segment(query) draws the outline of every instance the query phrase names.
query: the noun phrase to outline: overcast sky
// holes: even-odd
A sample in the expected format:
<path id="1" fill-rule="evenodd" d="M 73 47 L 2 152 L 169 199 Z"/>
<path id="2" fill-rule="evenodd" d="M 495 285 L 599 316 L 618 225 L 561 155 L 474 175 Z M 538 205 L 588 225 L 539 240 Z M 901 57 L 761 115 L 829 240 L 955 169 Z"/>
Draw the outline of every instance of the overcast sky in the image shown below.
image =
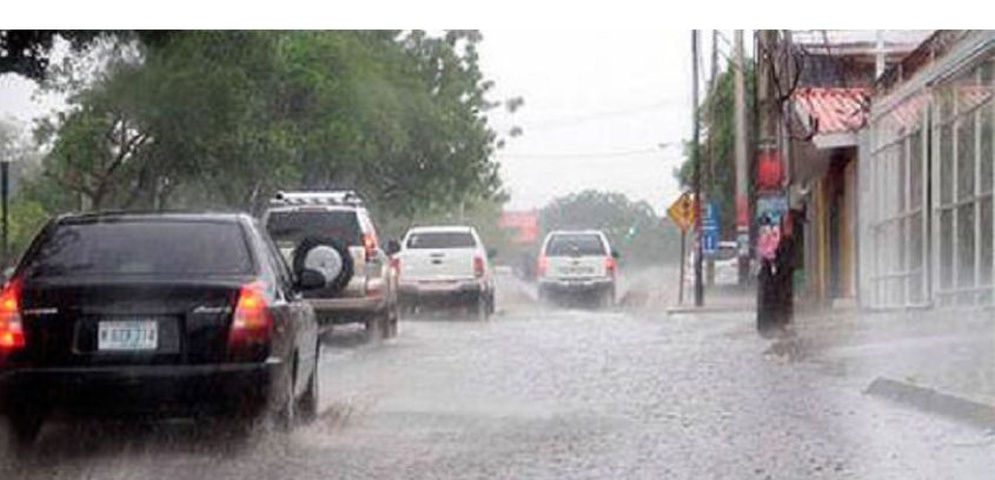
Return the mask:
<path id="1" fill-rule="evenodd" d="M 510 209 L 540 208 L 555 197 L 590 188 L 622 192 L 635 200 L 648 200 L 660 214 L 679 191 L 672 173 L 682 160 L 681 141 L 691 137 L 691 99 L 690 32 L 686 30 L 541 30 L 484 30 L 480 53 L 485 75 L 496 82 L 493 99 L 523 96 L 526 104 L 513 117 L 496 113 L 491 124 L 504 132 L 513 125 L 522 126 L 525 135 L 512 139 L 497 155 L 505 183 L 511 194 Z M 32 100 L 33 84 L 8 74 L 0 78 L 0 117 L 12 116 L 26 123 L 60 105 L 58 99 Z M 703 31 L 702 52 L 710 51 L 710 31 Z M 724 40 L 719 47 L 726 54 L 732 50 Z M 702 69 L 708 72 L 706 53 Z M 731 30 L 724 33 L 731 40 Z"/>
<path id="2" fill-rule="evenodd" d="M 663 203 L 676 194 L 678 188 L 671 171 L 681 163 L 680 140 L 690 137 L 690 35 L 689 31 L 641 30 L 484 30 L 480 56 L 485 74 L 496 82 L 495 99 L 523 95 L 526 105 L 511 118 L 501 115 L 493 121 L 502 130 L 513 124 L 524 128 L 524 135 L 513 139 L 497 154 L 504 180 L 511 193 L 510 208 L 539 208 L 555 197 L 590 188 L 623 192 L 634 199 L 647 200 L 661 213 Z"/>

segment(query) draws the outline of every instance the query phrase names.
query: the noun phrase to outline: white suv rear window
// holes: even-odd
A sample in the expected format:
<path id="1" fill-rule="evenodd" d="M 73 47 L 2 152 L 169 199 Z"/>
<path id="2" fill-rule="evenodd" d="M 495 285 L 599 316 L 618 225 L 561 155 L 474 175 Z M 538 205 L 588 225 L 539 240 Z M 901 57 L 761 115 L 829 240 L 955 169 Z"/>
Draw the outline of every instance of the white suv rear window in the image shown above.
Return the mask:
<path id="1" fill-rule="evenodd" d="M 551 237 L 547 245 L 546 252 L 546 256 L 597 256 L 606 255 L 606 251 L 605 246 L 600 236 L 596 234 L 556 234 Z"/>
<path id="2" fill-rule="evenodd" d="M 473 235 L 467 232 L 422 232 L 418 233 L 412 233 L 408 238 L 406 246 L 409 249 L 451 249 L 474 248 L 476 245 Z"/>

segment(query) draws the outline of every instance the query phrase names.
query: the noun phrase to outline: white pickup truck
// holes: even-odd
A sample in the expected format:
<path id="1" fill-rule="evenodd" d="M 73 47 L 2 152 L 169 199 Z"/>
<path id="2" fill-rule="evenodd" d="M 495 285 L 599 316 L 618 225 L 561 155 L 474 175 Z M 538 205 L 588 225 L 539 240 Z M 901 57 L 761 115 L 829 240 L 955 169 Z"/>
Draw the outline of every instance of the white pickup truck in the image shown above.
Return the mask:
<path id="1" fill-rule="evenodd" d="M 494 312 L 494 285 L 490 258 L 494 255 L 485 248 L 476 230 L 469 226 L 424 226 L 410 229 L 402 240 L 399 251 L 394 256 L 395 268 L 399 271 L 398 282 L 399 299 L 402 309 L 410 312 L 425 306 L 455 306 L 467 308 L 477 318 L 484 320 Z"/>

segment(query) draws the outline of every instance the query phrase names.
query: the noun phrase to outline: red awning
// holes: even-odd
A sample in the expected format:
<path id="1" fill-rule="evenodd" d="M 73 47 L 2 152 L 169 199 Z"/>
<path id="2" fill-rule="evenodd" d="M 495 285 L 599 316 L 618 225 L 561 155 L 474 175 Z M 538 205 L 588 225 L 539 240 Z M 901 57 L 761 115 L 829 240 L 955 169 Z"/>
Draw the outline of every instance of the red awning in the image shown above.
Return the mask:
<path id="1" fill-rule="evenodd" d="M 864 126 L 868 117 L 870 100 L 870 89 L 864 88 L 807 87 L 797 89 L 792 96 L 796 111 L 802 122 L 808 126 L 813 135 L 855 132 Z"/>

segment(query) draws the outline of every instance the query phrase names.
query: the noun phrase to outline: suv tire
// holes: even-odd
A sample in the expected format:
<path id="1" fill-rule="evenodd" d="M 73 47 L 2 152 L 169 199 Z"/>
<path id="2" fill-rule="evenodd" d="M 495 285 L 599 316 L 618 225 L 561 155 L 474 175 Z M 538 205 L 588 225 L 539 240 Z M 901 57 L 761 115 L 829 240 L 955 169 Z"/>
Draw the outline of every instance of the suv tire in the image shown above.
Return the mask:
<path id="1" fill-rule="evenodd" d="M 600 302 L 600 307 L 603 309 L 609 309 L 613 307 L 615 303 L 615 292 L 614 288 L 608 288 L 603 291 L 601 295 Z"/>
<path id="2" fill-rule="evenodd" d="M 482 293 L 469 303 L 468 313 L 473 320 L 480 321 L 488 321 L 490 310 L 488 299 L 486 294 Z"/>
<path id="3" fill-rule="evenodd" d="M 365 332 L 366 340 L 369 342 L 382 340 L 385 336 L 384 329 L 386 323 L 385 320 L 386 316 L 385 312 L 376 312 L 368 316 L 365 322 Z"/>
<path id="4" fill-rule="evenodd" d="M 395 338 L 398 334 L 398 326 L 401 313 L 401 309 L 398 303 L 396 301 L 388 307 L 388 314 L 386 320 L 385 338 Z"/>

